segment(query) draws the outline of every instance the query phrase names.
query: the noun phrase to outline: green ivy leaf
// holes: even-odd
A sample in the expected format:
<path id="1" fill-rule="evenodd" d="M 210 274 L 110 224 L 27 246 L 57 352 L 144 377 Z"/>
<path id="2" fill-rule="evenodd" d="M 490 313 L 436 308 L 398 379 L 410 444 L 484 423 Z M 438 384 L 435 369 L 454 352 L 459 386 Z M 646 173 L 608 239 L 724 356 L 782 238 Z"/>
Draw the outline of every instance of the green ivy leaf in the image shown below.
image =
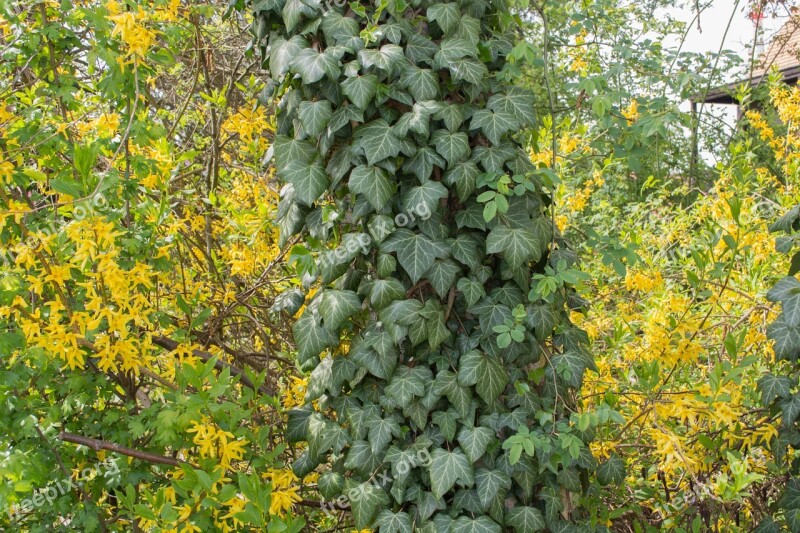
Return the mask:
<path id="1" fill-rule="evenodd" d="M 458 280 L 457 287 L 459 291 L 463 294 L 467 301 L 467 305 L 471 307 L 481 299 L 485 294 L 484 285 L 470 278 L 462 278 Z"/>
<path id="2" fill-rule="evenodd" d="M 430 372 L 427 368 L 422 368 L 418 369 L 405 366 L 399 366 L 395 370 L 390 381 L 385 390 L 386 394 L 391 398 L 402 408 L 407 407 L 415 396 L 420 397 L 426 394 L 425 383 L 431 379 Z"/>
<path id="3" fill-rule="evenodd" d="M 626 474 L 625 463 L 617 454 L 612 454 L 607 460 L 598 467 L 596 472 L 597 478 L 601 485 L 618 484 L 623 482 Z"/>
<path id="4" fill-rule="evenodd" d="M 297 53 L 292 64 L 292 69 L 300 75 L 305 84 L 311 84 L 319 81 L 326 77 L 333 80 L 339 76 L 340 71 L 338 61 L 334 56 L 319 52 L 311 48 L 303 48 Z"/>
<path id="5" fill-rule="evenodd" d="M 318 356 L 326 348 L 335 344 L 336 338 L 324 327 L 320 325 L 312 313 L 306 310 L 300 318 L 295 323 L 293 327 L 294 339 L 297 345 L 298 359 L 302 361 Z"/>
<path id="6" fill-rule="evenodd" d="M 466 58 L 475 58 L 477 55 L 477 47 L 472 43 L 462 38 L 456 37 L 451 37 L 443 40 L 440 44 L 440 48 L 434 57 L 436 65 L 440 68 L 447 68 L 454 62 Z"/>
<path id="7" fill-rule="evenodd" d="M 351 77 L 346 79 L 342 84 L 342 89 L 345 95 L 357 106 L 361 109 L 366 109 L 367 105 L 373 100 L 377 91 L 378 81 L 376 75 L 368 74 L 369 75 Z"/>
<path id="8" fill-rule="evenodd" d="M 533 230 L 526 228 L 513 228 L 506 226 L 498 226 L 489 233 L 486 243 L 486 248 L 488 253 L 502 254 L 504 259 L 513 267 L 518 267 L 527 262 L 539 260 L 543 251 L 544 244 L 540 242 Z"/>
<path id="9" fill-rule="evenodd" d="M 420 101 L 434 100 L 439 96 L 439 86 L 436 74 L 431 69 L 423 69 L 413 66 L 411 66 L 404 71 L 400 79 L 400 86 L 408 90 L 415 100 Z"/>
<path id="10" fill-rule="evenodd" d="M 443 169 L 446 165 L 446 161 L 432 148 L 425 146 L 417 149 L 414 155 L 406 160 L 403 166 L 403 170 L 413 174 L 422 182 L 429 180 L 435 165 Z"/>
<path id="11" fill-rule="evenodd" d="M 800 394 L 796 394 L 780 401 L 779 401 L 782 417 L 782 422 L 785 427 L 789 427 L 797 420 L 800 415 Z"/>
<path id="12" fill-rule="evenodd" d="M 489 140 L 495 145 L 500 144 L 503 136 L 517 129 L 520 126 L 514 116 L 501 111 L 497 113 L 487 109 L 483 109 L 475 112 L 471 120 L 470 125 L 472 129 L 480 128 Z"/>
<path id="13" fill-rule="evenodd" d="M 759 379 L 757 383 L 758 387 L 761 392 L 761 401 L 763 406 L 767 407 L 777 398 L 788 398 L 790 393 L 793 382 L 791 378 L 784 376 L 775 376 L 769 372 Z"/>
<path id="14" fill-rule="evenodd" d="M 452 256 L 457 260 L 468 267 L 472 270 L 476 270 L 480 267 L 482 259 L 485 255 L 480 240 L 473 235 L 466 233 L 462 233 L 455 238 L 449 241 Z"/>
<path id="15" fill-rule="evenodd" d="M 455 81 L 464 81 L 476 85 L 480 84 L 488 75 L 488 68 L 482 63 L 474 59 L 468 58 L 450 61 L 446 66 L 449 68 L 451 75 Z"/>
<path id="16" fill-rule="evenodd" d="M 504 113 L 516 118 L 520 122 L 522 126 L 530 126 L 534 124 L 536 119 L 535 110 L 535 98 L 531 92 L 522 88 L 513 87 L 506 89 L 506 92 L 495 94 L 487 101 L 487 107 L 494 112 Z"/>
<path id="17" fill-rule="evenodd" d="M 385 206 L 394 193 L 394 185 L 389 178 L 387 171 L 382 168 L 372 166 L 357 166 L 351 173 L 348 184 L 349 187 L 352 192 L 363 195 L 374 209 L 379 210 Z"/>
<path id="18" fill-rule="evenodd" d="M 488 517 L 482 516 L 476 519 L 472 519 L 466 516 L 462 516 L 452 524 L 450 531 L 452 533 L 502 533 L 502 527 Z"/>
<path id="19" fill-rule="evenodd" d="M 458 104 L 451 103 L 444 106 L 441 110 L 436 113 L 435 118 L 444 121 L 445 125 L 450 132 L 456 132 L 464 122 L 464 112 L 462 106 Z"/>
<path id="20" fill-rule="evenodd" d="M 315 15 L 317 11 L 316 8 L 302 0 L 286 0 L 282 10 L 282 17 L 287 31 L 290 32 L 295 28 L 303 17 L 311 17 Z"/>
<path id="21" fill-rule="evenodd" d="M 280 77 L 288 73 L 296 56 L 299 54 L 300 50 L 308 47 L 309 43 L 301 36 L 296 35 L 287 40 L 280 38 L 276 39 L 271 48 L 269 66 L 271 75 L 276 78 Z"/>
<path id="22" fill-rule="evenodd" d="M 278 176 L 293 185 L 295 190 L 294 196 L 297 201 L 307 206 L 311 206 L 327 189 L 329 185 L 328 177 L 320 161 L 316 160 L 310 164 L 300 160 L 292 160 L 283 169 L 278 171 Z"/>
<path id="23" fill-rule="evenodd" d="M 458 482 L 459 486 L 467 488 L 472 486 L 474 482 L 473 471 L 469 461 L 460 448 L 456 447 L 452 452 L 439 448 L 433 451 L 429 469 L 431 480 L 432 494 L 437 498 L 441 498 Z"/>
<path id="24" fill-rule="evenodd" d="M 336 472 L 326 472 L 320 476 L 317 485 L 318 489 L 323 497 L 327 499 L 333 499 L 339 496 L 343 491 L 345 484 L 344 476 L 340 473 Z"/>
<path id="25" fill-rule="evenodd" d="M 394 279 L 385 280 L 379 279 L 370 283 L 370 302 L 375 309 L 383 309 L 394 301 L 401 300 L 405 297 L 406 290 L 402 283 L 398 280 Z"/>
<path id="26" fill-rule="evenodd" d="M 341 43 L 346 42 L 351 38 L 359 35 L 359 26 L 355 19 L 343 16 L 335 11 L 329 11 L 322 19 L 321 26 L 326 40 L 330 42 Z"/>
<path id="27" fill-rule="evenodd" d="M 797 361 L 798 356 L 800 353 L 800 327 L 794 327 L 789 325 L 779 317 L 779 318 L 769 325 L 767 329 L 768 337 L 774 341 L 774 351 L 778 359 L 785 359 L 793 362 Z"/>
<path id="28" fill-rule="evenodd" d="M 554 356 L 551 359 L 552 366 L 557 370 L 567 384 L 573 387 L 578 387 L 582 380 L 583 374 L 587 367 L 589 362 L 586 356 L 576 351 L 568 351 Z"/>
<path id="29" fill-rule="evenodd" d="M 386 121 L 382 119 L 378 119 L 358 128 L 355 133 L 356 145 L 363 150 L 369 164 L 372 165 L 390 157 L 394 157 L 398 155 L 400 151 L 400 141 L 395 135 L 392 129 Z"/>
<path id="30" fill-rule="evenodd" d="M 466 386 L 475 385 L 479 396 L 488 404 L 492 405 L 508 384 L 508 375 L 503 365 L 496 359 L 477 350 L 472 350 L 462 356 L 459 362 L 459 383 Z"/>
<path id="31" fill-rule="evenodd" d="M 440 200 L 448 197 L 448 190 L 441 183 L 434 181 L 426 181 L 421 185 L 413 187 L 404 195 L 403 202 L 406 213 L 433 213 L 437 208 Z"/>
<path id="32" fill-rule="evenodd" d="M 363 66 L 367 68 L 373 67 L 385 72 L 391 72 L 394 66 L 405 59 L 405 56 L 402 48 L 393 44 L 387 44 L 382 46 L 379 50 L 373 49 L 364 49 L 359 52 L 359 57 Z"/>
<path id="33" fill-rule="evenodd" d="M 455 437 L 457 426 L 457 422 L 459 415 L 450 409 L 449 411 L 437 411 L 431 415 L 431 419 L 434 425 L 440 429 L 442 435 L 447 442 L 452 442 Z"/>
<path id="34" fill-rule="evenodd" d="M 415 64 L 430 63 L 435 54 L 438 50 L 438 46 L 428 36 L 416 33 L 412 33 L 408 38 L 405 48 L 406 55 L 411 62 Z"/>
<path id="35" fill-rule="evenodd" d="M 767 299 L 771 302 L 781 302 L 798 294 L 800 294 L 800 282 L 793 276 L 786 276 L 778 281 L 767 293 Z"/>
<path id="36" fill-rule="evenodd" d="M 471 428 L 462 428 L 458 435 L 458 443 L 472 463 L 476 463 L 484 454 L 489 443 L 495 438 L 493 432 L 488 428 L 479 426 Z"/>
<path id="37" fill-rule="evenodd" d="M 320 155 L 314 145 L 308 141 L 291 139 L 282 135 L 277 135 L 274 143 L 275 153 L 275 162 L 279 176 L 291 161 L 299 161 L 310 165 Z"/>
<path id="38" fill-rule="evenodd" d="M 352 511 L 352 515 L 357 529 L 365 529 L 371 526 L 379 508 L 387 506 L 390 500 L 386 493 L 380 488 L 376 487 L 372 482 L 368 481 L 363 483 L 348 487 L 347 493 L 349 497 Z"/>
<path id="39" fill-rule="evenodd" d="M 782 320 L 790 327 L 796 327 L 800 326 L 800 295 L 796 295 L 786 298 L 782 302 Z"/>
<path id="40" fill-rule="evenodd" d="M 458 132 L 452 133 L 446 130 L 439 130 L 433 134 L 432 139 L 437 151 L 447 162 L 449 166 L 467 159 L 471 152 L 467 135 L 463 132 Z"/>
<path id="41" fill-rule="evenodd" d="M 443 177 L 443 182 L 448 185 L 455 185 L 459 200 L 463 202 L 469 198 L 475 190 L 477 178 L 480 174 L 480 171 L 475 163 L 471 161 L 462 161 L 449 166 Z"/>
<path id="42" fill-rule="evenodd" d="M 456 30 L 461 19 L 461 13 L 457 4 L 453 3 L 435 3 L 428 8 L 427 13 L 427 17 L 429 21 L 436 22 L 439 27 L 446 35 L 451 33 Z"/>
<path id="43" fill-rule="evenodd" d="M 397 421 L 392 417 L 387 418 L 376 418 L 369 421 L 368 439 L 370 443 L 373 454 L 377 455 L 384 451 L 387 447 L 392 438 L 401 434 L 401 430 Z"/>
<path id="44" fill-rule="evenodd" d="M 322 298 L 319 307 L 319 312 L 323 319 L 323 322 L 326 328 L 333 332 L 337 331 L 347 319 L 361 309 L 361 300 L 355 292 L 350 291 L 326 289 L 322 293 Z"/>
<path id="45" fill-rule="evenodd" d="M 487 508 L 491 502 L 511 488 L 511 479 L 505 474 L 498 470 L 479 469 L 475 474 L 475 479 L 476 487 L 479 499 L 483 507 Z"/>
<path id="46" fill-rule="evenodd" d="M 511 509 L 506 510 L 506 515 L 505 520 L 507 525 L 513 528 L 516 533 L 531 533 L 544 530 L 546 526 L 544 517 L 538 509 L 531 507 L 518 506 Z"/>
<path id="47" fill-rule="evenodd" d="M 779 504 L 781 507 L 789 509 L 800 509 L 800 479 L 793 477 L 788 483 L 783 494 L 780 499 Z"/>
<path id="48" fill-rule="evenodd" d="M 436 260 L 430 269 L 425 275 L 438 295 L 443 298 L 447 297 L 450 289 L 454 284 L 457 275 L 461 272 L 461 268 L 452 261 L 448 260 Z"/>
<path id="49" fill-rule="evenodd" d="M 321 100 L 316 102 L 306 101 L 301 102 L 298 115 L 302 125 L 306 134 L 313 137 L 321 135 L 325 130 L 331 118 L 333 113 L 330 102 L 326 100 Z"/>
<path id="50" fill-rule="evenodd" d="M 412 524 L 410 516 L 404 512 L 394 513 L 388 510 L 383 510 L 377 517 L 376 524 L 380 529 L 381 533 L 412 533 Z"/>
<path id="51" fill-rule="evenodd" d="M 397 353 L 392 349 L 388 349 L 383 345 L 392 343 L 387 333 L 382 333 L 370 336 L 369 340 L 358 342 L 351 349 L 350 356 L 355 363 L 366 369 L 373 375 L 379 378 L 388 379 L 391 375 L 397 363 Z M 378 345 L 378 350 L 372 347 Z"/>
<path id="52" fill-rule="evenodd" d="M 442 243 L 435 242 L 425 235 L 415 233 L 405 228 L 401 228 L 395 231 L 381 246 L 382 250 L 386 252 L 396 252 L 398 260 L 403 268 L 409 275 L 413 283 L 417 283 L 431 267 L 437 257 L 444 257 L 448 251 Z"/>

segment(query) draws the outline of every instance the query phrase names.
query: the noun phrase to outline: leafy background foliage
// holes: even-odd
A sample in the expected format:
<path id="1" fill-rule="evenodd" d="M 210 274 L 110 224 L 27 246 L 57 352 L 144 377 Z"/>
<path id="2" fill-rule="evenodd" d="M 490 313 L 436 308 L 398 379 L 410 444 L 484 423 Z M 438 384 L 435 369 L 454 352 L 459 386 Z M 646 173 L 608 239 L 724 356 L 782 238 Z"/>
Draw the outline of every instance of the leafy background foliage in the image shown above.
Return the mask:
<path id="1" fill-rule="evenodd" d="M 776 531 L 798 527 L 796 234 L 797 228 L 797 92 L 772 79 L 739 94 L 752 109 L 733 131 L 705 107 L 700 123 L 677 104 L 729 79 L 740 60 L 733 54 L 692 54 L 663 45 L 687 30 L 664 11 L 673 0 L 524 3 L 368 2 L 339 6 L 299 0 L 239 2 L 35 0 L 0 5 L 0 233 L 0 392 L 1 398 L 0 525 L 4 530 L 213 531 L 448 530 Z M 48 501 L 36 494 L 68 478 L 77 484 Z M 692 157 L 692 136 L 720 163 Z M 341 493 L 362 496 L 341 507 L 329 504 Z"/>

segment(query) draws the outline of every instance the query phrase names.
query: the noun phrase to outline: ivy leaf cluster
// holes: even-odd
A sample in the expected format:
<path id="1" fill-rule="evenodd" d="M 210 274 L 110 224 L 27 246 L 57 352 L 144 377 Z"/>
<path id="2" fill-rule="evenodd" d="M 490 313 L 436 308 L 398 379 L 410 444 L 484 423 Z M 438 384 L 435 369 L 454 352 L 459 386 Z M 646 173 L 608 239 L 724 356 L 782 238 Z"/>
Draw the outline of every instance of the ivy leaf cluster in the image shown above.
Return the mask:
<path id="1" fill-rule="evenodd" d="M 307 283 L 320 285 L 294 326 L 298 367 L 311 373 L 305 407 L 291 411 L 287 439 L 308 444 L 293 466 L 299 477 L 320 468 L 319 489 L 325 498 L 347 497 L 355 527 L 395 532 L 481 532 L 559 530 L 586 517 L 576 503 L 596 463 L 586 445 L 594 435 L 568 423 L 585 370 L 593 368 L 586 334 L 569 322 L 572 289 L 566 282 L 544 298 L 531 291 L 534 275 L 577 262 L 554 227 L 543 170 L 535 167 L 514 135 L 537 124 L 534 93 L 505 84 L 507 58 L 512 51 L 515 16 L 506 2 L 405 0 L 326 5 L 316 0 L 260 0 L 252 2 L 254 41 L 270 74 L 264 100 L 278 99 L 274 162 L 282 187 L 278 216 L 282 242 L 299 233 L 319 260 Z M 516 177 L 526 183 L 488 220 L 478 197 L 491 189 L 479 175 Z M 505 442 L 522 427 L 544 444 L 536 453 L 511 460 Z M 497 339 L 513 329 L 513 343 Z"/>
<path id="2" fill-rule="evenodd" d="M 797 390 L 798 380 L 798 359 L 800 355 L 800 281 L 794 276 L 800 269 L 800 252 L 795 252 L 792 257 L 789 275 L 779 280 L 766 294 L 767 301 L 780 304 L 781 313 L 767 328 L 768 338 L 773 341 L 773 349 L 778 360 L 785 360 L 789 362 L 787 375 L 765 373 L 758 382 L 762 405 L 770 409 L 771 414 L 780 416 L 781 422 L 778 436 L 771 442 L 771 449 L 777 460 L 782 461 L 786 459 L 789 446 L 795 447 L 800 446 L 800 394 Z M 776 240 L 776 248 L 779 253 L 791 254 L 796 248 L 797 239 L 800 234 L 800 205 L 791 209 L 770 226 L 770 231 L 779 234 Z M 800 477 L 791 478 L 778 504 L 783 513 L 786 524 L 792 531 L 800 531 Z M 757 531 L 763 532 L 780 531 L 781 520 L 768 516 L 759 525 Z"/>

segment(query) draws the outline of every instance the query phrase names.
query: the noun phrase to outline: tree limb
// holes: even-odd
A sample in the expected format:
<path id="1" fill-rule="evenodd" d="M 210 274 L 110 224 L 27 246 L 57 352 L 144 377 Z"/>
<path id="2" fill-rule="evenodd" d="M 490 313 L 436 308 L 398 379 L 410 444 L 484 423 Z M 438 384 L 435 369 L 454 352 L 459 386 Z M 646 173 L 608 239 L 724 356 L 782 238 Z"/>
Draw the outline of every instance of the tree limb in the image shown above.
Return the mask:
<path id="1" fill-rule="evenodd" d="M 146 462 L 173 466 L 177 466 L 187 462 L 167 456 L 164 456 L 125 447 L 115 443 L 61 431 L 59 435 L 60 440 L 89 447 L 96 451 L 102 450 L 106 450 L 142 460 Z"/>

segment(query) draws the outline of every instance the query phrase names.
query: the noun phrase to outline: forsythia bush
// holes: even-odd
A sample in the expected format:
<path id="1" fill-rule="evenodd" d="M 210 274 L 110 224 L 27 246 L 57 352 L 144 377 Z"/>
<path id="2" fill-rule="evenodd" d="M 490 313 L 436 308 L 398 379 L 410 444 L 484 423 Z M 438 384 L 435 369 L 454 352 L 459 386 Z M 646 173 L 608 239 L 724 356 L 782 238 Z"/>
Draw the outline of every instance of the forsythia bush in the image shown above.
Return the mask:
<path id="1" fill-rule="evenodd" d="M 87 531 L 238 531 L 246 527 L 299 532 L 304 519 L 285 512 L 298 498 L 286 489 L 284 462 L 292 453 L 284 443 L 278 391 L 289 372 L 284 318 L 295 312 L 286 304 L 270 309 L 280 294 L 291 294 L 292 276 L 281 267 L 277 227 L 270 222 L 279 195 L 262 163 L 273 129 L 270 113 L 255 101 L 263 85 L 252 75 L 258 66 L 246 54 L 246 22 L 234 16 L 223 20 L 224 7 L 167 0 L 86 2 L 5 2 L 0 8 L 2 99 L 0 106 L 0 231 L 2 246 L 0 273 L 0 424 L 2 431 L 0 469 L 0 528 L 9 531 L 63 529 Z"/>
<path id="2" fill-rule="evenodd" d="M 786 270 L 769 232 L 768 223 L 797 202 L 796 171 L 784 164 L 777 174 L 756 150 L 761 141 L 780 148 L 778 161 L 791 161 L 792 137 L 777 135 L 764 117 L 754 112 L 747 115 L 755 130 L 746 130 L 731 147 L 727 162 L 717 166 L 713 189 L 694 191 L 673 177 L 662 180 L 652 177 L 638 180 L 640 201 L 619 200 L 618 192 L 630 179 L 624 161 L 607 158 L 581 171 L 559 162 L 562 179 L 557 219 L 566 232 L 587 235 L 584 269 L 590 277 L 581 293 L 594 304 L 586 317 L 574 319 L 590 336 L 599 371 L 597 379 L 589 380 L 582 391 L 583 408 L 604 421 L 591 448 L 596 457 L 620 462 L 626 473 L 624 484 L 613 490 L 608 485 L 600 495 L 609 508 L 604 517 L 611 523 L 646 529 L 748 531 L 761 522 L 766 527 L 783 490 L 789 456 L 773 400 L 788 397 L 790 379 L 773 377 L 785 369 L 780 348 L 768 340 L 768 326 L 778 316 L 764 294 Z M 587 130 L 564 131 L 560 142 L 565 162 L 581 145 L 591 155 Z M 777 83 L 772 92 L 772 102 L 783 116 L 792 97 Z M 626 112 L 625 118 L 633 128 L 639 116 Z M 694 198 L 685 205 L 676 204 L 676 198 Z"/>

